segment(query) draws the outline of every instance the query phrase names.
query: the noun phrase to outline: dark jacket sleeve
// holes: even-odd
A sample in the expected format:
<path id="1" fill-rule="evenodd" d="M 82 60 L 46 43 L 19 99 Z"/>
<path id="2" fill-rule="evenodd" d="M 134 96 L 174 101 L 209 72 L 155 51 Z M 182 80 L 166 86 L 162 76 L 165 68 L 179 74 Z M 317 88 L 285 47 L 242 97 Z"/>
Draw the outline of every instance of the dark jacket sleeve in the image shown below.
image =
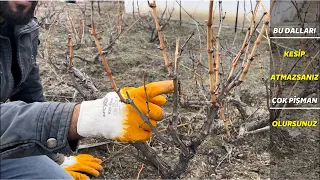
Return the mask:
<path id="1" fill-rule="evenodd" d="M 43 87 L 40 81 L 40 77 L 39 68 L 34 62 L 34 65 L 25 82 L 21 83 L 20 90 L 9 99 L 12 101 L 23 101 L 27 103 L 41 102 L 45 102 L 46 100 L 45 96 L 43 94 Z M 64 155 L 62 154 L 51 153 L 46 155 L 59 164 L 61 164 L 64 160 Z"/>
<path id="2" fill-rule="evenodd" d="M 73 111 L 75 104 L 71 103 L 45 102 L 26 103 L 21 101 L 14 102 L 4 103 L 0 104 L 1 116 L 0 118 L 1 122 L 1 149 L 1 159 L 14 158 L 37 155 L 50 154 L 55 153 L 72 154 L 77 148 L 78 141 L 74 141 L 68 142 L 67 138 Z"/>
<path id="3" fill-rule="evenodd" d="M 37 66 L 36 63 L 35 63 L 25 82 L 24 82 L 20 85 L 20 89 L 17 93 L 10 97 L 10 100 L 13 101 L 23 101 L 27 103 L 39 102 L 43 102 L 46 101 L 46 100 L 43 94 L 43 89 L 42 85 L 40 81 L 40 76 L 38 64 Z"/>

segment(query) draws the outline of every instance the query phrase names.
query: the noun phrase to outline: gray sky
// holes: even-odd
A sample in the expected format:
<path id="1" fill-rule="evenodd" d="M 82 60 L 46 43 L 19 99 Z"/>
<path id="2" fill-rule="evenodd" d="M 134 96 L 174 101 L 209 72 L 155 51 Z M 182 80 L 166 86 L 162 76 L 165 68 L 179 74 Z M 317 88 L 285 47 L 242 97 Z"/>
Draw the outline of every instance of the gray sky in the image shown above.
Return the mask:
<path id="1" fill-rule="evenodd" d="M 182 7 L 191 14 L 198 20 L 202 22 L 207 19 L 208 8 L 209 2 L 208 0 L 182 0 Z M 223 0 L 222 5 L 223 11 L 226 12 L 226 23 L 234 23 L 235 16 L 237 7 L 237 0 Z M 140 12 L 145 13 L 149 13 L 150 9 L 147 4 L 147 0 L 134 0 L 135 4 L 135 11 L 137 11 L 137 1 L 139 1 Z M 179 6 L 175 0 L 168 0 L 167 3 L 169 9 L 175 8 L 174 15 L 174 19 L 179 19 Z M 244 12 L 244 0 L 239 1 L 239 21 L 242 23 Z M 132 13 L 133 8 L 132 6 L 133 0 L 125 0 L 125 7 L 127 13 Z M 157 0 L 156 3 L 157 3 L 158 11 L 159 13 L 166 5 L 166 0 Z M 264 0 L 266 1 L 262 1 L 263 6 L 260 6 L 259 12 L 262 14 L 264 11 L 263 7 L 268 10 L 270 2 L 269 0 Z M 214 1 L 215 14 L 215 18 L 217 21 L 219 16 L 218 11 L 219 13 L 218 5 L 218 1 Z M 246 12 L 249 13 L 251 10 L 251 5 L 250 0 L 246 0 L 245 3 Z M 190 21 L 191 20 L 183 11 L 182 15 L 184 20 Z M 252 8 L 254 9 L 257 0 L 251 0 L 252 4 Z"/>

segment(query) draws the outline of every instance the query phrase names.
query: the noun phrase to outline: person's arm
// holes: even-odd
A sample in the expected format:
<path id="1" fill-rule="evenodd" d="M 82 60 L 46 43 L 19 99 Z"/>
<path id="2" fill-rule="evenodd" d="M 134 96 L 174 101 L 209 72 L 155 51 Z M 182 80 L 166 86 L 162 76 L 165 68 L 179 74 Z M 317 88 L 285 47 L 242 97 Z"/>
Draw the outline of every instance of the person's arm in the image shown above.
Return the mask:
<path id="1" fill-rule="evenodd" d="M 137 88 L 123 88 L 121 91 L 122 96 L 126 97 L 126 94 L 130 94 L 130 96 L 139 110 L 146 115 L 148 114 L 150 118 L 149 124 L 144 122 L 140 115 L 131 105 L 120 102 L 116 92 L 110 92 L 103 98 L 92 101 L 83 101 L 80 106 L 72 103 L 44 102 L 27 103 L 19 101 L 1 104 L 0 110 L 1 128 L 1 159 L 55 153 L 69 154 L 76 150 L 78 139 L 85 137 L 91 137 L 103 135 L 105 138 L 127 142 L 145 141 L 151 137 L 153 129 L 149 126 L 156 126 L 157 122 L 163 119 L 165 115 L 164 111 L 160 106 L 165 105 L 166 99 L 160 94 L 165 94 L 173 92 L 173 80 L 150 83 L 148 85 Z M 145 105 L 146 99 L 146 94 L 148 95 L 149 103 L 149 108 Z"/>
<path id="2" fill-rule="evenodd" d="M 69 141 L 78 140 L 82 138 L 84 138 L 80 136 L 77 131 L 77 125 L 79 114 L 80 109 L 80 105 L 78 105 L 80 104 L 76 105 L 73 111 L 72 117 L 69 130 L 68 135 L 68 139 Z"/>
<path id="3" fill-rule="evenodd" d="M 43 102 L 28 103 L 17 101 L 16 102 L 2 103 L 0 108 L 1 132 L 1 143 L 0 147 L 1 153 L 1 159 L 13 158 L 56 153 L 71 154 L 76 150 L 78 143 L 77 139 L 81 138 L 77 133 L 76 126 L 78 117 L 79 105 L 71 103 Z"/>
<path id="4" fill-rule="evenodd" d="M 27 78 L 26 81 L 21 84 L 19 88 L 20 88 L 19 91 L 12 96 L 10 98 L 11 101 L 22 101 L 28 103 L 40 102 L 44 102 L 47 100 L 46 99 L 43 93 L 43 87 L 41 81 L 40 83 L 40 78 L 39 67 L 35 62 L 34 65 Z M 74 109 L 72 118 L 71 125 L 75 130 L 76 128 L 76 124 L 79 113 L 80 107 L 80 105 L 76 105 Z M 71 135 L 69 138 L 73 139 L 71 140 L 79 139 L 79 137 L 74 130 L 70 130 Z"/>

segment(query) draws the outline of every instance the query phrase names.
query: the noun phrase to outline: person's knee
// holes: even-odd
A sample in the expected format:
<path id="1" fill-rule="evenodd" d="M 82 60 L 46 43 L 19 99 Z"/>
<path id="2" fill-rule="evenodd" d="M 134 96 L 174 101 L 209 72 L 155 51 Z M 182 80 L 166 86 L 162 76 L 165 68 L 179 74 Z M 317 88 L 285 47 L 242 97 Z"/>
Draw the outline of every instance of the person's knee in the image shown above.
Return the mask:
<path id="1" fill-rule="evenodd" d="M 61 167 L 49 158 L 46 156 L 31 156 L 33 157 L 29 157 L 14 159 L 2 160 L 1 163 L 1 179 L 55 179 L 72 179 L 74 178 Z"/>

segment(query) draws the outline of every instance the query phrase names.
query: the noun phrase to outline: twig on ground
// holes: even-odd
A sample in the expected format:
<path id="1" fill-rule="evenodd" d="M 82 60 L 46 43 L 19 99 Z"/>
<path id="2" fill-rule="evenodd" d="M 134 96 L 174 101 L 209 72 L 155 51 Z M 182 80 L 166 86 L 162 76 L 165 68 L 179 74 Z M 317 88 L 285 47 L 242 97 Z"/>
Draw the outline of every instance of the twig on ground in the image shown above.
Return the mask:
<path id="1" fill-rule="evenodd" d="M 144 164 L 142 164 L 140 170 L 138 172 L 136 180 L 137 179 L 141 178 L 140 177 L 140 175 L 144 168 Z"/>
<path id="2" fill-rule="evenodd" d="M 270 130 L 270 126 L 269 125 L 265 126 L 269 120 L 267 119 L 262 119 L 264 120 L 248 123 L 240 127 L 238 135 L 236 140 L 239 139 L 243 138 L 247 135 L 251 134 L 255 134 L 263 132 Z M 262 126 L 264 127 L 261 127 Z"/>
<path id="3" fill-rule="evenodd" d="M 116 152 L 104 160 L 103 159 L 102 163 L 107 161 L 114 157 L 121 152 L 131 146 L 129 145 L 124 146 L 122 149 L 121 149 Z"/>
<path id="4" fill-rule="evenodd" d="M 225 146 L 227 153 L 223 156 L 218 164 L 215 169 L 216 170 L 217 170 L 225 159 L 228 158 L 230 159 L 232 151 L 233 151 L 233 148 L 232 147 L 228 148 L 230 147 L 227 148 L 227 146 Z"/>
<path id="5" fill-rule="evenodd" d="M 109 141 L 107 142 L 102 142 L 90 144 L 84 144 L 78 145 L 80 146 L 76 149 L 86 149 L 90 148 L 104 145 L 112 143 L 115 143 L 110 141 Z"/>

